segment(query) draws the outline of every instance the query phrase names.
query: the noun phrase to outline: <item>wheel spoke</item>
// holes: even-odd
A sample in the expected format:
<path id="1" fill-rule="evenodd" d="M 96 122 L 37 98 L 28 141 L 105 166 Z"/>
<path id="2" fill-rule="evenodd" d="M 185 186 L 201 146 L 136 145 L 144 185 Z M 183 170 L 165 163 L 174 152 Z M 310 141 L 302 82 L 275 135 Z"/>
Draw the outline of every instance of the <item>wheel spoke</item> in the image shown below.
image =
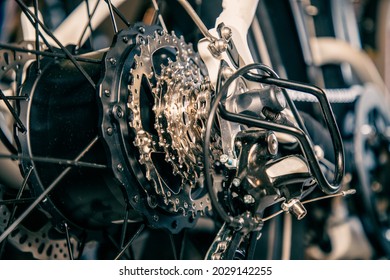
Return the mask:
<path id="1" fill-rule="evenodd" d="M 38 51 L 40 50 L 39 29 L 39 25 L 37 21 L 35 21 L 35 31 L 36 35 L 35 42 L 35 47 L 36 51 Z M 40 59 L 39 54 L 36 54 L 37 69 L 37 73 L 39 73 L 41 72 Z M 35 17 L 38 18 L 38 0 L 34 0 L 34 9 Z"/>
<path id="2" fill-rule="evenodd" d="M 20 199 L 21 198 L 26 187 L 29 179 L 31 175 L 34 168 L 32 167 L 31 167 L 28 172 L 24 179 L 21 187 L 18 192 L 16 196 L 16 199 Z M 11 214 L 8 220 L 7 225 L 6 227 L 8 228 L 11 224 L 16 214 L 16 212 L 18 207 L 19 206 L 15 205 L 11 208 Z M 0 255 L 0 259 L 2 259 L 6 243 L 6 241 L 5 239 L 3 243 L 1 243 Z"/>
<path id="3" fill-rule="evenodd" d="M 124 217 L 124 221 L 122 227 L 121 239 L 120 246 L 121 250 L 124 246 L 126 233 L 128 224 L 128 220 L 130 209 L 130 205 L 126 204 L 126 207 Z"/>
<path id="4" fill-rule="evenodd" d="M 21 0 L 15 0 L 18 4 L 23 12 L 27 15 L 30 15 L 26 17 L 32 22 L 30 23 L 34 24 L 34 21 L 38 23 L 41 27 L 55 42 L 61 49 L 74 65 L 83 75 L 94 89 L 96 89 L 96 85 L 92 79 L 89 75 L 73 56 L 61 43 L 45 25 L 35 16 Z"/>
<path id="5" fill-rule="evenodd" d="M 177 260 L 182 260 L 184 256 L 184 251 L 186 239 L 186 230 L 183 230 L 181 233 L 177 234 L 169 234 L 171 246 L 173 254 L 174 259 Z"/>
<path id="6" fill-rule="evenodd" d="M 10 113 L 11 113 L 19 128 L 22 133 L 26 132 L 26 128 L 16 112 L 12 106 L 9 102 L 7 98 L 4 94 L 2 90 L 0 90 L 0 98 L 5 104 Z"/>
<path id="7" fill-rule="evenodd" d="M 183 231 L 181 245 L 180 251 L 179 260 L 183 260 L 184 258 L 185 249 L 185 245 L 187 238 L 187 231 L 185 228 Z"/>
<path id="8" fill-rule="evenodd" d="M 67 167 L 49 186 L 46 190 L 42 192 L 42 194 L 37 197 L 35 201 L 12 223 L 1 235 L 0 238 L 0 243 L 5 239 L 6 239 L 9 234 L 30 214 L 47 195 L 53 190 L 66 175 L 70 172 L 72 168 L 71 167 Z M 98 136 L 97 135 L 90 143 L 76 158 L 75 161 L 79 161 L 94 145 L 98 140 Z"/>
<path id="9" fill-rule="evenodd" d="M 113 6 L 111 2 L 111 0 L 106 0 L 106 2 L 108 6 L 110 14 L 111 21 L 113 26 L 114 32 L 115 34 L 118 33 L 118 29 L 115 17 L 113 10 Z"/>
<path id="10" fill-rule="evenodd" d="M 34 54 L 47 57 L 58 58 L 71 59 L 65 54 L 64 54 L 57 52 L 37 51 L 36 50 L 24 49 L 13 45 L 7 44 L 2 44 L 4 43 L 0 44 L 0 49 L 4 49 L 23 53 Z M 74 54 L 73 58 L 77 61 L 90 63 L 97 64 L 101 64 L 102 61 L 99 59 L 95 59 L 79 56 L 75 56 Z M 6 97 L 10 100 L 12 98 L 8 97 Z M 16 98 L 18 97 L 13 97 Z"/>
<path id="11" fill-rule="evenodd" d="M 19 155 L 14 155 L 0 154 L 0 159 L 3 158 L 7 158 L 15 160 L 27 160 L 33 162 L 37 162 L 48 163 L 67 166 L 82 167 L 92 168 L 99 169 L 104 169 L 108 168 L 107 165 L 97 164 L 98 163 L 83 162 L 81 161 L 64 159 L 51 157 L 50 158 L 44 157 L 33 156 L 31 157 L 25 156 L 18 154 Z"/>
<path id="12" fill-rule="evenodd" d="M 72 246 L 70 238 L 69 229 L 68 225 L 65 221 L 64 225 L 66 237 L 66 240 L 68 251 L 69 256 L 70 260 L 74 260 L 72 248 L 71 246 Z"/>
<path id="13" fill-rule="evenodd" d="M 172 250 L 173 254 L 174 260 L 178 260 L 177 253 L 176 245 L 175 242 L 173 234 L 170 233 L 169 236 Z"/>
<path id="14" fill-rule="evenodd" d="M 0 205 L 9 205 L 13 204 L 11 205 L 24 204 L 32 201 L 36 198 L 20 198 L 18 199 L 1 200 L 0 201 Z"/>
<path id="15" fill-rule="evenodd" d="M 131 26 L 131 24 L 126 18 L 123 14 L 123 13 L 120 12 L 118 8 L 113 5 L 111 5 L 113 10 L 117 16 L 121 19 L 126 26 L 129 27 Z M 104 1 L 108 3 L 108 1 L 106 0 Z M 111 2 L 110 0 L 109 2 Z"/>
<path id="16" fill-rule="evenodd" d="M 82 44 L 83 40 L 84 37 L 88 29 L 89 28 L 91 32 L 90 39 L 91 47 L 92 45 L 92 35 L 93 29 L 91 23 L 91 21 L 97 10 L 98 6 L 100 2 L 98 0 L 92 11 L 92 13 L 91 14 L 88 0 L 85 0 L 87 8 L 88 18 L 88 22 L 85 26 L 79 40 L 77 44 L 77 48 L 80 48 Z"/>
<path id="17" fill-rule="evenodd" d="M 123 248 L 120 252 L 115 258 L 114 260 L 118 260 L 125 252 L 134 241 L 140 234 L 143 230 L 144 230 L 145 226 L 144 224 L 141 224 L 137 231 L 135 233 L 128 242 Z"/>

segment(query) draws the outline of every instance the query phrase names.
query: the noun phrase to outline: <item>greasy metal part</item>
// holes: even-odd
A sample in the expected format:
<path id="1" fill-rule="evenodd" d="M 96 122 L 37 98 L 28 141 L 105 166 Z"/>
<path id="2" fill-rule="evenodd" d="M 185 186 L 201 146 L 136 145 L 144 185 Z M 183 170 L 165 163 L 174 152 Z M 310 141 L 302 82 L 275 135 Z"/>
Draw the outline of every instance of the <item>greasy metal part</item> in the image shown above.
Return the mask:
<path id="1" fill-rule="evenodd" d="M 211 34 L 200 18 L 194 10 L 191 5 L 187 0 L 178 0 L 178 1 L 183 7 L 205 37 L 211 42 L 219 41 L 218 40 L 218 38 L 217 38 Z"/>
<path id="2" fill-rule="evenodd" d="M 153 109 L 156 116 L 155 127 L 159 135 L 160 146 L 162 146 L 166 154 L 166 160 L 172 164 L 175 173 L 179 173 L 192 187 L 200 174 L 199 160 L 202 156 L 202 151 L 201 144 L 203 140 L 205 125 L 207 118 L 211 100 L 211 93 L 207 78 L 203 76 L 199 67 L 199 58 L 194 55 L 189 59 L 182 61 L 169 62 L 168 65 L 162 68 L 161 74 L 157 79 L 157 85 L 155 89 L 155 105 Z"/>
<path id="3" fill-rule="evenodd" d="M 177 114 L 168 115 L 165 108 L 174 109 L 178 100 L 175 91 L 165 86 L 163 75 L 167 75 L 171 68 L 181 75 L 189 74 L 188 79 L 192 85 L 201 86 L 194 92 L 182 81 L 172 77 L 169 82 L 184 90 L 177 94 L 191 105 L 178 104 L 181 109 L 195 109 L 197 102 L 207 106 L 207 97 L 200 91 L 204 74 L 199 59 L 191 46 L 173 34 L 167 34 L 158 26 L 146 26 L 142 24 L 136 24 L 130 29 L 119 32 L 105 58 L 105 71 L 99 87 L 99 101 L 102 107 L 101 130 L 114 176 L 120 182 L 132 208 L 146 218 L 151 227 L 166 229 L 172 233 L 177 233 L 183 229 L 192 227 L 200 216 L 205 215 L 211 208 L 210 200 L 201 180 L 195 180 L 198 173 L 189 173 L 186 167 L 194 168 L 188 161 L 187 156 L 194 152 L 189 150 L 187 154 L 181 152 L 183 162 L 183 170 L 174 167 L 180 167 L 177 152 L 183 143 L 193 147 L 202 138 L 189 135 L 183 136 L 180 143 L 172 143 L 173 129 L 182 128 L 187 135 L 198 128 L 187 125 L 201 119 L 208 108 L 200 108 L 183 115 Z M 158 115 L 168 119 L 172 124 L 158 123 Z M 166 151 L 176 155 L 172 158 Z M 159 99 L 162 93 L 164 98 Z"/>
<path id="4" fill-rule="evenodd" d="M 208 114 L 210 99 L 210 92 L 207 81 L 203 76 L 200 59 L 191 46 L 185 43 L 183 37 L 179 38 L 174 35 L 163 32 L 156 32 L 151 36 L 147 36 L 144 40 L 144 44 L 140 44 L 140 54 L 134 57 L 135 66 L 131 71 L 133 80 L 128 87 L 130 94 L 127 106 L 131 116 L 129 125 L 135 132 L 134 145 L 138 148 L 140 156 L 139 162 L 146 168 L 146 177 L 154 187 L 156 196 L 164 201 L 159 205 L 169 212 L 176 213 L 180 212 L 184 215 L 194 215 L 210 206 L 207 195 L 196 199 L 191 199 L 191 192 L 200 174 L 200 167 L 196 167 L 201 156 L 201 149 L 200 145 L 203 135 L 203 127 Z M 154 123 L 154 128 L 157 132 L 158 138 L 146 124 L 142 110 L 142 94 L 149 94 L 142 91 L 144 87 L 148 88 L 154 99 L 153 110 L 155 118 L 149 116 Z M 173 166 L 173 175 L 181 181 L 180 185 L 174 186 L 168 183 L 161 172 L 167 172 L 158 167 L 159 162 L 156 162 L 156 154 L 164 154 L 164 160 Z M 161 65 L 160 73 L 157 72 L 156 60 L 158 51 L 171 53 L 172 58 L 168 60 L 167 65 Z M 153 83 L 153 78 L 157 80 L 156 84 Z"/>

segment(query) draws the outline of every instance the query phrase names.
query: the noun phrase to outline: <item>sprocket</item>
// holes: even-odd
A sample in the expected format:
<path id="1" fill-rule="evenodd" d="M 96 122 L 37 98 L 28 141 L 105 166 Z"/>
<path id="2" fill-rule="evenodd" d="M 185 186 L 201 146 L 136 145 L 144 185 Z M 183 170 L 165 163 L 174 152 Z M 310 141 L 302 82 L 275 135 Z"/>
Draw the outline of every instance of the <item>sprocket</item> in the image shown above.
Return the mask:
<path id="1" fill-rule="evenodd" d="M 139 150 L 139 162 L 145 169 L 145 176 L 153 185 L 159 206 L 170 213 L 181 213 L 185 215 L 194 216 L 199 212 L 203 213 L 211 208 L 210 200 L 206 192 L 199 191 L 203 186 L 199 180 L 201 171 L 201 145 L 204 123 L 208 113 L 210 98 L 210 92 L 206 75 L 200 58 L 190 45 L 185 43 L 184 38 L 178 38 L 174 33 L 170 34 L 162 32 L 147 36 L 140 47 L 140 53 L 134 57 L 135 63 L 131 72 L 132 80 L 128 88 L 129 96 L 127 105 L 129 112 L 129 125 L 134 131 L 135 138 L 133 143 Z"/>

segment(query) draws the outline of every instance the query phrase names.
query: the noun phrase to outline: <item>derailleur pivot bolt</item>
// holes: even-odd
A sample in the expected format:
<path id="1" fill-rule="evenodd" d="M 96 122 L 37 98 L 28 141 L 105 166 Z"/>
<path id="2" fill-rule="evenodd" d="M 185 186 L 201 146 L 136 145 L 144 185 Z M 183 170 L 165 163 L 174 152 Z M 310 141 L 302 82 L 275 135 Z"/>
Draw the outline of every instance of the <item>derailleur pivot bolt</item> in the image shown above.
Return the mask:
<path id="1" fill-rule="evenodd" d="M 283 211 L 292 213 L 299 220 L 303 219 L 306 216 L 307 212 L 306 208 L 304 206 L 301 201 L 295 198 L 290 200 L 286 203 L 282 203 L 281 208 L 282 206 Z"/>

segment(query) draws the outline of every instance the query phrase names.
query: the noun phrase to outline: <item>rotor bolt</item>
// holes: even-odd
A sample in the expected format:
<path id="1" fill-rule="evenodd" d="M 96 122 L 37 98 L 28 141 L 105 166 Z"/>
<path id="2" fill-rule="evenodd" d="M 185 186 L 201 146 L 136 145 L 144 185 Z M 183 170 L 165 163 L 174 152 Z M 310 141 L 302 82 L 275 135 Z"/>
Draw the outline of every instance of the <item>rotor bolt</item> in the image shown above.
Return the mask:
<path id="1" fill-rule="evenodd" d="M 240 179 L 236 177 L 237 178 L 235 178 L 232 180 L 232 184 L 236 187 L 240 186 L 241 182 L 241 180 Z"/>
<path id="2" fill-rule="evenodd" d="M 252 195 L 246 194 L 248 195 L 244 195 L 244 203 L 247 204 L 252 204 L 256 201 L 255 200 Z"/>
<path id="3" fill-rule="evenodd" d="M 124 170 L 123 165 L 119 163 L 118 165 L 117 163 L 117 169 L 119 172 L 123 172 Z"/>
<path id="4" fill-rule="evenodd" d="M 277 138 L 274 133 L 270 133 L 267 138 L 268 148 L 268 150 L 269 154 L 274 155 L 276 155 L 278 151 L 278 142 Z"/>
<path id="5" fill-rule="evenodd" d="M 110 90 L 106 89 L 105 88 L 104 93 L 106 97 L 110 97 L 111 93 Z"/>
<path id="6" fill-rule="evenodd" d="M 107 135 L 111 136 L 113 133 L 113 128 L 112 127 L 108 127 L 106 130 Z"/>
<path id="7" fill-rule="evenodd" d="M 113 66 L 116 65 L 117 62 L 115 58 L 110 58 L 109 61 Z"/>

